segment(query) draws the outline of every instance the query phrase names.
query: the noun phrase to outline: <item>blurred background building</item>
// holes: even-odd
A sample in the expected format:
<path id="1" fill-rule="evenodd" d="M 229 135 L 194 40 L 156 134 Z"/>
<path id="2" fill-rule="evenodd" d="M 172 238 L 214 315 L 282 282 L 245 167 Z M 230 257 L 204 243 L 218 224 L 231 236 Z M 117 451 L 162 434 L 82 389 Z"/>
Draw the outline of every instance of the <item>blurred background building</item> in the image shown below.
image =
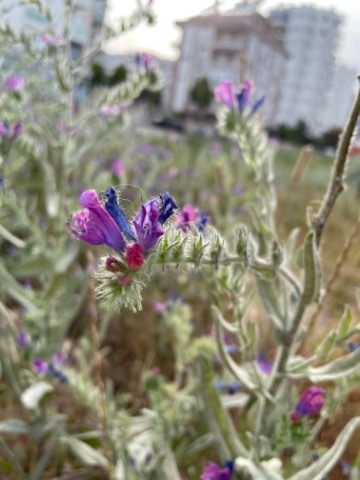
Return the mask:
<path id="1" fill-rule="evenodd" d="M 354 71 L 336 63 L 336 55 L 341 33 L 340 29 L 342 20 L 340 16 L 332 10 L 321 9 L 308 5 L 303 6 L 278 8 L 270 12 L 269 20 L 277 31 L 280 36 L 289 55 L 281 82 L 281 94 L 279 98 L 277 110 L 273 120 L 275 124 L 286 124 L 294 127 L 301 120 L 313 134 L 317 135 L 332 127 L 343 125 L 352 101 L 353 93 L 352 87 L 356 76 Z"/>
<path id="2" fill-rule="evenodd" d="M 231 80 L 236 86 L 248 77 L 256 87 L 257 96 L 266 94 L 267 98 L 264 114 L 266 124 L 274 116 L 281 91 L 281 81 L 283 77 L 287 57 L 287 53 L 276 30 L 269 21 L 247 4 L 242 4 L 223 14 L 216 12 L 206 13 L 182 22 L 177 23 L 183 32 L 179 58 L 176 64 L 169 107 L 175 111 L 186 111 L 191 110 L 192 106 L 189 100 L 189 91 L 197 79 L 206 77 L 211 87 L 215 86 L 225 79 Z"/>

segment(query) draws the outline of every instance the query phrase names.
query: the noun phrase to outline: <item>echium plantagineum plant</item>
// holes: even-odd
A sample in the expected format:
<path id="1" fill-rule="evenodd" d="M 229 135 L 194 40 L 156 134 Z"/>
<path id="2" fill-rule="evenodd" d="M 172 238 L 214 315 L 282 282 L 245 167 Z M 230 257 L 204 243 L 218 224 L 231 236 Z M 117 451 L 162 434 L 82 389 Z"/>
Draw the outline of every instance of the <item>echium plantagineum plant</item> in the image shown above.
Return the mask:
<path id="1" fill-rule="evenodd" d="M 130 306 L 139 310 L 142 301 L 137 291 L 135 301 L 130 289 L 140 271 L 142 283 L 156 266 L 192 266 L 206 270 L 213 300 L 212 308 L 218 349 L 223 368 L 237 385 L 231 405 L 239 408 L 241 412 L 236 422 L 227 412 L 227 403 L 218 392 L 215 384 L 214 351 L 209 345 L 210 339 L 188 340 L 188 369 L 197 373 L 196 395 L 202 397 L 204 416 L 218 452 L 217 458 L 210 459 L 199 476 L 202 480 L 260 479 L 322 480 L 339 463 L 351 437 L 360 423 L 360 417 L 354 417 L 344 426 L 331 446 L 325 450 L 319 443 L 319 435 L 344 398 L 344 391 L 349 391 L 360 360 L 360 348 L 339 357 L 336 350 L 345 346 L 352 336 L 359 332 L 359 326 L 353 326 L 351 312 L 346 309 L 337 329 L 328 333 L 309 358 L 302 357 L 297 351 L 300 335 L 305 327 L 305 315 L 310 306 L 322 301 L 322 279 L 319 246 L 328 217 L 343 187 L 347 153 L 360 109 L 360 94 L 356 99 L 347 124 L 341 136 L 328 187 L 318 212 L 309 216 L 308 232 L 296 255 L 301 257 L 301 274 L 293 270 L 293 238 L 283 247 L 278 241 L 273 219 L 276 200 L 273 177 L 271 152 L 257 115 L 264 102 L 262 97 L 252 103 L 251 84 L 247 81 L 238 91 L 227 81 L 215 90 L 215 98 L 222 103 L 218 120 L 220 133 L 238 141 L 246 167 L 252 171 L 257 194 L 264 200 L 259 211 L 253 210 L 254 225 L 236 225 L 233 244 L 210 226 L 199 230 L 196 225 L 197 211 L 190 205 L 183 206 L 174 221 L 167 216 L 166 229 L 160 219 L 162 212 L 175 213 L 176 205 L 168 193 L 144 203 L 130 225 L 118 202 L 113 188 L 107 190 L 102 204 L 93 190 L 84 191 L 79 202 L 90 211 L 77 213 L 74 218 L 77 231 L 70 229 L 71 234 L 90 243 L 106 245 L 117 253 L 104 258 L 96 274 L 98 295 L 116 307 Z M 247 319 L 247 311 L 252 302 L 261 303 L 274 332 L 275 356 L 264 361 L 258 349 L 260 329 Z M 90 232 L 90 227 L 100 228 L 100 218 L 91 224 L 91 208 L 88 203 L 90 195 L 101 213 L 102 225 L 107 225 L 99 237 Z M 236 338 L 241 361 L 235 359 L 225 340 L 227 333 Z M 145 248 L 144 237 L 150 238 L 149 248 Z M 108 203 L 110 198 L 114 199 L 114 208 Z M 178 471 L 173 478 L 180 478 Z"/>

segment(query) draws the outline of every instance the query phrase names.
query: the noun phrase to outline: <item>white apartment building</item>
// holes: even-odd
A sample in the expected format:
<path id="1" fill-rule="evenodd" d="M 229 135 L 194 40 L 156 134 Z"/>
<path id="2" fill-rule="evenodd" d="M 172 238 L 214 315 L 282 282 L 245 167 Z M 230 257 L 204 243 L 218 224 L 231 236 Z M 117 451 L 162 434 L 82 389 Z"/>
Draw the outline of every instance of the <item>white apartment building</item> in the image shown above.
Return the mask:
<path id="1" fill-rule="evenodd" d="M 71 28 L 71 36 L 74 49 L 79 48 L 90 42 L 99 35 L 103 24 L 107 0 L 75 0 Z M 41 32 L 46 30 L 49 26 L 46 19 L 37 9 L 30 5 L 20 4 L 19 0 L 2 0 L 0 4 L 0 24 L 9 24 L 12 29 L 18 34 L 23 31 L 36 31 Z M 65 10 L 64 6 L 65 0 L 50 0 L 47 4 L 51 12 L 53 19 L 51 27 L 60 35 L 64 27 Z"/>
<path id="2" fill-rule="evenodd" d="M 231 80 L 237 87 L 246 77 L 252 81 L 256 89 L 255 96 L 267 95 L 263 111 L 265 124 L 272 124 L 272 119 L 276 111 L 287 54 L 275 28 L 259 13 L 236 8 L 224 14 L 215 13 L 203 14 L 185 21 L 176 23 L 183 31 L 180 55 L 175 68 L 174 80 L 170 97 L 172 101 L 170 107 L 174 111 L 185 111 L 191 109 L 189 98 L 189 91 L 197 78 L 206 77 L 213 88 L 223 80 Z"/>
<path id="3" fill-rule="evenodd" d="M 322 111 L 321 128 L 324 131 L 334 128 L 343 128 L 350 113 L 352 105 L 355 99 L 355 92 L 357 84 L 357 70 L 340 64 L 336 64 L 334 69 L 326 102 L 326 108 Z"/>
<path id="4" fill-rule="evenodd" d="M 281 81 L 281 93 L 277 110 L 274 120 L 275 125 L 283 123 L 294 126 L 301 120 L 305 121 L 312 135 L 319 135 L 334 123 L 328 122 L 330 114 L 337 118 L 342 119 L 342 112 L 336 113 L 326 113 L 328 108 L 328 100 L 332 97 L 331 91 L 339 82 L 333 78 L 336 73 L 335 64 L 335 56 L 339 39 L 341 19 L 335 11 L 316 8 L 312 6 L 305 5 L 275 9 L 270 12 L 269 20 L 281 35 L 289 57 L 286 63 L 284 75 Z M 338 74 L 341 78 L 341 69 Z M 344 103 L 348 105 L 348 99 Z"/>

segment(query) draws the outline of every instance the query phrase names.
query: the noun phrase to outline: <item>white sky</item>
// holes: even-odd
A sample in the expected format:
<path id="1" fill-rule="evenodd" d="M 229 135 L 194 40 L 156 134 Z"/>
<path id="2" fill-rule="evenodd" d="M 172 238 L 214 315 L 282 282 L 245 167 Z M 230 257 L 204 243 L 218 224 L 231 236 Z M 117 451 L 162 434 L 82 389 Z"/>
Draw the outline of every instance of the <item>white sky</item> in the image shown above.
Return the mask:
<path id="1" fill-rule="evenodd" d="M 167 59 L 176 59 L 178 50 L 176 46 L 180 41 L 180 29 L 174 25 L 175 21 L 187 18 L 198 14 L 203 10 L 213 4 L 213 0 L 154 0 L 153 7 L 156 17 L 156 24 L 150 28 L 142 26 L 131 32 L 126 34 L 111 42 L 107 50 L 112 53 L 122 53 L 140 51 L 146 51 Z M 360 0 L 312 0 L 306 1 L 294 0 L 290 1 L 283 1 L 281 5 L 296 4 L 310 4 L 322 8 L 334 8 L 343 18 L 341 41 L 339 48 L 339 59 L 348 66 L 356 67 L 360 74 Z M 111 22 L 120 16 L 125 16 L 134 9 L 137 0 L 109 0 L 108 20 Z M 262 12 L 281 3 L 277 0 L 265 0 L 261 8 Z M 235 0 L 223 0 L 223 5 L 230 7 L 237 3 Z M 145 3 L 148 0 L 141 0 Z"/>

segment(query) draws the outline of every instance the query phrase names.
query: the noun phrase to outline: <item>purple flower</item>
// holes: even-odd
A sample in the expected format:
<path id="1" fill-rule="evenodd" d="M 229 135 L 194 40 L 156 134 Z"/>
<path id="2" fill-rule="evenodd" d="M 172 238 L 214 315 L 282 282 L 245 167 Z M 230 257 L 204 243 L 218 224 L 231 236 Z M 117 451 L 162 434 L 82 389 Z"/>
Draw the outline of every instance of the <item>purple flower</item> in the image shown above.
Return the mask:
<path id="1" fill-rule="evenodd" d="M 191 204 L 185 204 L 182 209 L 178 214 L 175 219 L 175 223 L 177 227 L 185 232 L 189 231 L 190 230 L 192 225 L 194 225 L 197 220 L 199 216 L 199 211 L 196 207 L 195 209 Z"/>
<path id="2" fill-rule="evenodd" d="M 38 357 L 34 359 L 32 366 L 33 371 L 38 374 L 44 374 L 48 373 L 49 369 L 49 364 L 39 357 Z"/>
<path id="3" fill-rule="evenodd" d="M 0 121 L 0 137 L 11 141 L 16 139 L 20 134 L 22 130 L 22 124 L 18 122 L 11 126 L 8 121 Z"/>
<path id="4" fill-rule="evenodd" d="M 70 225 L 70 221 L 67 222 L 67 227 L 72 236 L 93 245 L 105 245 L 120 252 L 124 252 L 126 244 L 121 231 L 113 219 L 105 209 L 99 200 L 95 190 L 87 190 L 82 193 L 79 201 L 83 209 L 73 215 L 75 229 Z"/>
<path id="5" fill-rule="evenodd" d="M 168 192 L 164 192 L 159 194 L 160 200 L 159 211 L 158 220 L 161 225 L 165 223 L 169 217 L 173 215 L 175 210 L 177 209 L 177 205 L 175 201 L 170 195 Z"/>
<path id="6" fill-rule="evenodd" d="M 266 99 L 265 95 L 259 97 L 253 104 L 251 108 L 250 116 L 254 115 L 262 106 L 264 103 Z"/>
<path id="7" fill-rule="evenodd" d="M 227 106 L 231 109 L 234 109 L 235 105 L 232 82 L 231 82 L 227 80 L 223 80 L 219 86 L 215 87 L 214 92 L 215 100 Z"/>
<path id="8" fill-rule="evenodd" d="M 176 217 L 175 222 L 177 227 L 181 229 L 182 231 L 187 232 L 191 229 L 191 227 L 195 225 L 197 229 L 200 233 L 204 233 L 205 228 L 208 222 L 209 217 L 209 213 L 207 211 L 203 211 L 199 213 L 199 209 L 195 208 L 190 204 L 185 204 L 183 208 Z"/>
<path id="9" fill-rule="evenodd" d="M 249 102 L 251 91 L 251 83 L 249 80 L 245 80 L 239 91 L 235 94 L 240 112 L 242 112 Z"/>
<path id="10" fill-rule="evenodd" d="M 108 213 L 112 218 L 118 227 L 120 231 L 126 236 L 128 240 L 136 242 L 136 238 L 129 222 L 128 221 L 124 211 L 120 206 L 118 202 L 118 198 L 116 190 L 112 187 L 109 187 L 105 192 L 106 199 L 105 204 L 105 208 Z"/>
<path id="11" fill-rule="evenodd" d="M 164 303 L 156 301 L 155 300 L 152 304 L 152 307 L 155 312 L 160 313 L 164 313 L 167 309 L 167 305 Z"/>
<path id="12" fill-rule="evenodd" d="M 162 225 L 172 214 L 176 204 L 167 192 L 160 194 L 160 199 L 154 198 L 142 205 L 133 222 L 135 233 L 124 212 L 118 203 L 117 194 L 113 187 L 109 187 L 105 193 L 106 198 L 104 207 L 100 202 L 95 190 L 86 190 L 80 197 L 80 203 L 83 209 L 73 214 L 74 228 L 70 224 L 70 219 L 67 223 L 68 230 L 74 237 L 93 245 L 104 245 L 123 253 L 126 249 L 125 257 L 130 260 L 135 269 L 139 268 L 140 254 L 143 263 L 142 255 L 155 245 L 157 241 L 164 233 Z M 127 244 L 124 235 L 128 241 L 135 243 Z"/>
<path id="13" fill-rule="evenodd" d="M 23 90 L 25 85 L 24 79 L 16 74 L 11 74 L 6 80 L 4 84 L 4 87 L 5 91 L 10 92 L 19 92 Z"/>
<path id="14" fill-rule="evenodd" d="M 225 80 L 218 86 L 214 90 L 214 94 L 216 101 L 225 105 L 232 110 L 236 109 L 235 108 L 235 104 L 237 104 L 239 112 L 243 113 L 247 106 L 250 109 L 249 116 L 251 116 L 255 114 L 263 104 L 265 100 L 265 96 L 262 96 L 255 101 L 250 108 L 250 105 L 250 101 L 252 86 L 250 80 L 245 80 L 243 84 L 240 87 L 238 91 L 235 91 L 232 82 Z"/>
<path id="15" fill-rule="evenodd" d="M 111 173 L 116 176 L 123 176 L 125 172 L 123 161 L 121 158 L 114 158 L 111 165 Z"/>
<path id="16" fill-rule="evenodd" d="M 145 253 L 154 246 L 160 237 L 165 233 L 159 221 L 159 211 L 157 202 L 155 198 L 153 198 L 143 205 L 142 205 L 134 220 L 134 225 L 138 241 Z"/>
<path id="17" fill-rule="evenodd" d="M 294 423 L 298 421 L 300 417 L 307 415 L 320 413 L 324 403 L 324 399 L 326 392 L 323 388 L 316 386 L 312 386 L 306 390 L 300 398 L 295 408 L 290 417 L 292 422 Z"/>
<path id="18" fill-rule="evenodd" d="M 260 352 L 256 360 L 256 363 L 261 372 L 262 372 L 266 374 L 270 374 L 273 366 L 271 362 L 267 361 L 264 352 Z"/>
<path id="19" fill-rule="evenodd" d="M 210 462 L 203 470 L 200 480 L 231 480 L 233 468 L 233 462 L 230 461 L 226 463 L 225 467 L 220 467 L 217 463 Z"/>
<path id="20" fill-rule="evenodd" d="M 21 330 L 18 333 L 17 338 L 17 342 L 20 347 L 25 349 L 29 348 L 30 344 L 29 338 L 26 332 L 27 331 Z"/>

